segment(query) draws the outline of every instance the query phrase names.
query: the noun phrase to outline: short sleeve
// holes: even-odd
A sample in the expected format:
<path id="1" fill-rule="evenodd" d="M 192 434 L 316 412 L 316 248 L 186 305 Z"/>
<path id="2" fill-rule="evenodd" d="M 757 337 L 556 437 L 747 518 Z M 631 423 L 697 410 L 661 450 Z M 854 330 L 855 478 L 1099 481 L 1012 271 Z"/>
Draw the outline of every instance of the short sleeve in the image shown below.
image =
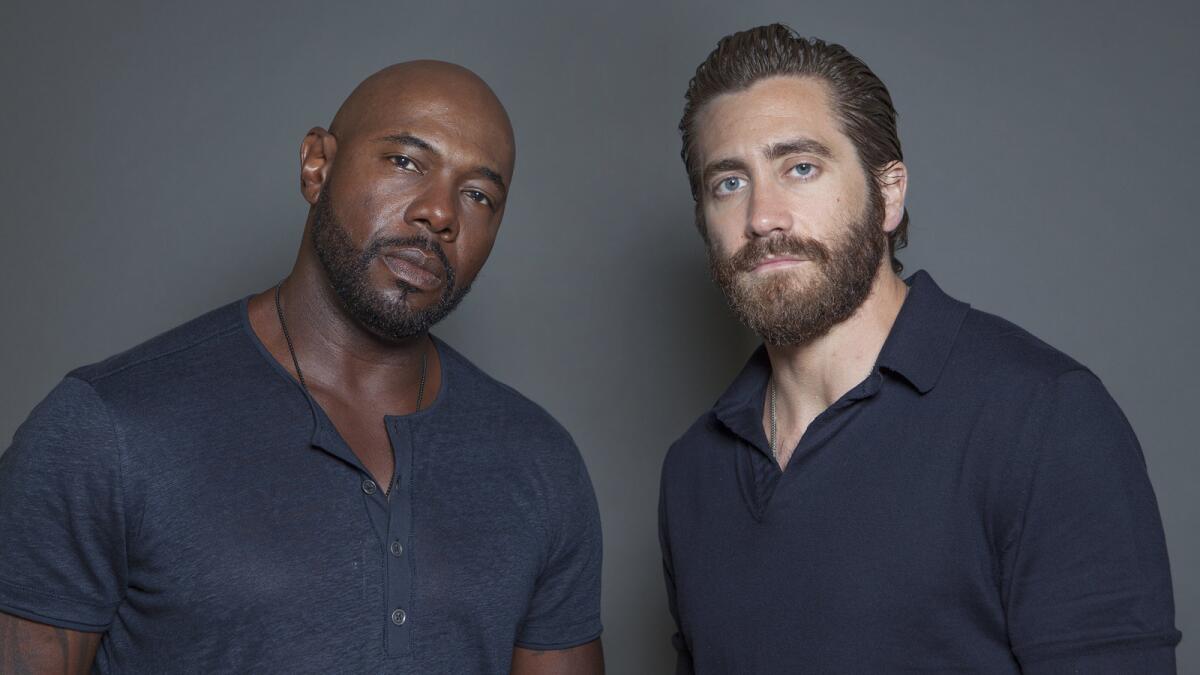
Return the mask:
<path id="1" fill-rule="evenodd" d="M 118 438 L 107 410 L 92 386 L 78 378 L 67 377 L 41 402 L 18 429 L 11 445 L 0 457 L 0 573 L 0 612 L 73 630 L 100 632 L 107 629 L 123 597 L 126 578 L 126 535 Z"/>
<path id="2" fill-rule="evenodd" d="M 1162 524 L 1140 446 L 1123 414 L 1095 376 L 1083 369 L 1062 375 L 1040 392 L 1030 424 L 1023 435 L 1025 470 L 1015 472 L 1022 511 L 1004 549 L 1002 585 L 1012 648 L 1025 673 L 1174 673 L 1174 648 L 1181 636 L 1175 628 L 1171 581 Z"/>
<path id="3" fill-rule="evenodd" d="M 602 555 L 602 537 L 598 507 L 586 469 L 580 457 L 571 480 L 565 481 L 556 492 L 553 534 L 549 553 L 536 585 L 527 613 L 517 636 L 516 645 L 523 648 L 542 650 L 561 650 L 585 644 L 599 637 L 602 630 L 600 615 L 600 594 Z"/>

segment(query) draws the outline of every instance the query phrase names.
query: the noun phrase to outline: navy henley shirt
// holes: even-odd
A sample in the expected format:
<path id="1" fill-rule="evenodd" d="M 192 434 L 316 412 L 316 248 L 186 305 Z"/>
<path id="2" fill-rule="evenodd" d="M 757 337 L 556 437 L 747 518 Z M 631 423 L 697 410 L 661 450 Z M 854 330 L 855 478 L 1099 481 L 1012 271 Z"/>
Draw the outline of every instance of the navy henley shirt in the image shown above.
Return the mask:
<path id="1" fill-rule="evenodd" d="M 678 673 L 1079 673 L 1120 675 L 1174 672 L 1174 647 L 1178 641 L 1163 529 L 1141 450 L 1126 419 L 1093 373 L 1018 327 L 951 299 L 922 271 L 909 279 L 910 292 L 870 375 L 811 422 L 784 472 L 771 457 L 762 421 L 769 360 L 761 348 L 721 398 L 671 447 L 663 467 L 660 506 L 660 531 L 669 599 L 677 624 Z"/>
<path id="2" fill-rule="evenodd" d="M 269 354 L 249 327 L 245 301 L 226 306 L 121 355 L 69 374 L 32 413 L 0 460 L 0 612 L 75 630 L 104 632 L 94 671 L 140 673 L 507 673 L 514 645 L 557 650 L 589 642 L 600 634 L 601 537 L 597 507 L 585 466 L 569 435 L 541 408 L 486 375 L 442 342 L 435 340 L 443 371 L 438 398 L 418 413 L 384 418 L 395 456 L 395 483 L 386 497 L 314 400 Z"/>

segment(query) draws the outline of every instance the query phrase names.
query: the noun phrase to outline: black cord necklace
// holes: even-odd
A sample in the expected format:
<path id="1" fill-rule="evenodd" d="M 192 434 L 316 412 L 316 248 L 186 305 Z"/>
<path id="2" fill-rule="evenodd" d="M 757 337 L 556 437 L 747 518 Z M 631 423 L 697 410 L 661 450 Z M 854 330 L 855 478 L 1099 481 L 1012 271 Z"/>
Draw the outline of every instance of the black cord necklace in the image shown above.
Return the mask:
<path id="1" fill-rule="evenodd" d="M 297 357 L 293 342 L 288 329 L 282 308 L 280 298 L 282 281 L 274 288 L 274 301 L 280 325 L 299 381 L 303 389 L 311 396 L 311 392 L 307 385 Z M 420 377 L 415 412 L 421 410 L 427 375 L 427 359 L 428 349 L 422 351 Z"/>

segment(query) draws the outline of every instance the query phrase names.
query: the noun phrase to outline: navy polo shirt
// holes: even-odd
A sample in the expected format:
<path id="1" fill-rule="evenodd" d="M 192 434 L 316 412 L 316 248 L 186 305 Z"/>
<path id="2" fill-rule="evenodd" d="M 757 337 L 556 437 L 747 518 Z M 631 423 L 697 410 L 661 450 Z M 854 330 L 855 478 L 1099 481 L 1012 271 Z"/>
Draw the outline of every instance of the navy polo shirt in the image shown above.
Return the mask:
<path id="1" fill-rule="evenodd" d="M 660 530 L 668 593 L 678 629 L 679 673 L 869 673 L 920 672 L 1128 674 L 1174 672 L 1174 647 L 1178 641 L 1163 530 L 1141 449 L 1121 411 L 1092 372 L 1012 324 L 946 296 L 926 273 L 909 278 L 910 292 L 870 375 L 810 423 L 784 472 L 771 458 L 762 422 L 769 360 L 761 348 L 725 393 L 670 449 L 661 475 Z"/>
<path id="2" fill-rule="evenodd" d="M 600 635 L 601 534 L 596 503 L 584 464 L 568 433 L 541 408 L 489 377 L 437 339 L 443 382 L 436 399 L 420 412 L 383 419 L 395 454 L 396 481 L 385 496 L 317 404 L 265 349 L 250 329 L 245 301 L 228 305 L 117 357 L 70 373 L 33 412 L 0 460 L 0 612 L 71 629 L 104 632 L 96 662 L 97 672 L 507 673 L 514 645 L 558 650 L 589 642 Z"/>

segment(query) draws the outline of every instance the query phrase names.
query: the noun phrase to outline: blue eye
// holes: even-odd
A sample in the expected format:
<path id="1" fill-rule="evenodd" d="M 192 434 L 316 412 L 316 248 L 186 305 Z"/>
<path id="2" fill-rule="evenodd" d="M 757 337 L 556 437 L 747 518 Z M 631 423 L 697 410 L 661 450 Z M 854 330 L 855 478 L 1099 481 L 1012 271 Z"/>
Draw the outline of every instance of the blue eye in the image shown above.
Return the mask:
<path id="1" fill-rule="evenodd" d="M 814 165 L 806 162 L 802 162 L 794 166 L 792 170 L 796 175 L 802 178 L 808 178 L 815 174 L 816 168 Z"/>
<path id="2" fill-rule="evenodd" d="M 716 186 L 714 192 L 719 195 L 728 194 L 737 190 L 742 187 L 745 182 L 743 179 L 735 176 L 731 176 L 721 180 Z"/>

